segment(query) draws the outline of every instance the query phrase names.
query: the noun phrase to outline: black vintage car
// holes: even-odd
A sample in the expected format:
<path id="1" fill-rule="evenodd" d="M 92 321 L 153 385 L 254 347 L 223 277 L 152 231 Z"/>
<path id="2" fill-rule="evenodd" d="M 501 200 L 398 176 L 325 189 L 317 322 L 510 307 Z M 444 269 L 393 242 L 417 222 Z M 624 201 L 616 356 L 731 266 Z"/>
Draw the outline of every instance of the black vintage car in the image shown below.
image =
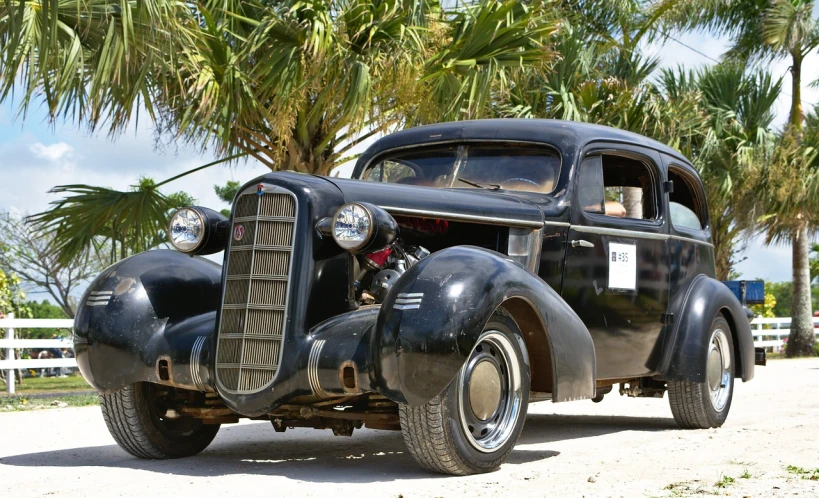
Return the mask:
<path id="1" fill-rule="evenodd" d="M 328 429 L 347 437 L 358 427 L 402 431 L 410 452 L 424 468 L 462 475 L 494 470 L 505 460 L 520 436 L 529 402 L 599 401 L 618 384 L 620 395 L 660 398 L 668 390 L 672 414 L 682 428 L 709 428 L 722 426 L 730 409 L 735 378 L 752 379 L 757 358 L 744 308 L 726 286 L 716 280 L 706 198 L 697 172 L 679 152 L 641 136 L 600 126 L 545 120 L 485 120 L 418 127 L 381 138 L 360 157 L 350 180 L 283 172 L 266 174 L 243 186 L 234 201 L 230 219 L 202 206 L 179 210 L 170 221 L 169 237 L 176 250 L 153 250 L 123 260 L 103 272 L 87 290 L 75 321 L 75 349 L 82 374 L 101 394 L 103 415 L 113 437 L 127 451 L 143 459 L 193 456 L 210 444 L 221 424 L 245 418 L 270 420 L 276 432 L 295 426 Z M 199 256 L 225 250 L 221 267 Z"/>

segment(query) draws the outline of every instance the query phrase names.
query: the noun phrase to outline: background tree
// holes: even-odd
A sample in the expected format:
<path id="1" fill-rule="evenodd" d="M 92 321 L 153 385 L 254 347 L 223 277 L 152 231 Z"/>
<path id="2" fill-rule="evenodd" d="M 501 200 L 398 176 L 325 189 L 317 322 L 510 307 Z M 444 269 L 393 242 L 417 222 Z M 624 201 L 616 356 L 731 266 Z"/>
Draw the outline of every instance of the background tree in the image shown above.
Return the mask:
<path id="1" fill-rule="evenodd" d="M 93 2 L 33 0 L 0 4 L 0 102 L 10 96 L 14 88 L 21 94 L 21 112 L 25 112 L 34 96 L 43 96 L 52 119 L 68 117 L 94 130 L 105 125 L 116 135 L 144 108 L 159 129 L 203 149 L 211 147 L 222 159 L 246 153 L 274 170 L 287 169 L 326 175 L 357 143 L 391 126 L 414 121 L 481 117 L 492 105 L 489 95 L 506 88 L 509 73 L 525 68 L 540 68 L 552 57 L 543 46 L 555 27 L 544 15 L 541 3 L 529 5 L 519 0 L 488 0 L 443 11 L 435 0 L 346 0 L 265 2 L 254 0 L 207 1 L 196 3 L 159 0 L 152 2 L 102 0 Z"/>
<path id="2" fill-rule="evenodd" d="M 791 315 L 792 319 L 787 352 L 788 357 L 814 354 L 815 333 L 812 321 L 812 305 L 809 248 L 809 238 L 814 235 L 819 224 L 819 117 L 816 109 L 808 116 L 804 134 L 795 132 L 793 127 L 787 128 L 776 144 L 772 158 L 759 166 L 751 195 L 755 199 L 756 209 L 759 214 L 759 224 L 766 237 L 766 243 L 773 244 L 790 241 L 793 248 L 793 298 Z"/>
<path id="3" fill-rule="evenodd" d="M 214 191 L 220 200 L 226 203 L 231 207 L 233 200 L 237 194 L 241 186 L 241 182 L 232 180 L 227 182 L 224 186 L 214 185 Z M 230 216 L 230 209 L 222 209 L 221 213 L 226 216 Z"/>
<path id="4" fill-rule="evenodd" d="M 12 313 L 18 318 L 30 317 L 31 311 L 25 303 L 25 293 L 21 287 L 21 279 L 16 275 L 12 273 L 8 273 L 0 268 L 0 315 L 5 317 Z"/>
<path id="5" fill-rule="evenodd" d="M 62 311 L 62 317 L 73 318 L 76 309 L 77 292 L 93 277 L 104 267 L 101 262 L 92 251 L 85 251 L 66 263 L 58 262 L 58 255 L 53 249 L 54 236 L 40 234 L 22 220 L 14 218 L 8 213 L 0 213 L 0 267 L 15 274 L 21 278 L 23 287 L 28 289 L 29 293 L 45 292 L 57 303 Z"/>
<path id="6" fill-rule="evenodd" d="M 26 306 L 30 311 L 30 317 L 40 319 L 63 319 L 70 318 L 61 307 L 54 304 L 45 299 L 40 301 L 27 301 Z M 19 339 L 47 339 L 51 338 L 55 335 L 59 337 L 68 338 L 72 335 L 72 328 L 63 328 L 31 329 L 19 328 L 15 330 L 15 337 Z"/>
<path id="7" fill-rule="evenodd" d="M 675 10 L 675 23 L 686 28 L 701 28 L 717 34 L 727 34 L 733 42 L 726 57 L 744 62 L 767 61 L 779 58 L 789 58 L 792 79 L 790 113 L 786 135 L 779 144 L 787 149 L 777 157 L 783 164 L 794 166 L 789 176 L 796 179 L 805 166 L 798 164 L 807 158 L 801 142 L 804 116 L 801 97 L 802 65 L 805 56 L 819 46 L 819 24 L 813 17 L 814 0 L 754 0 L 740 1 L 718 0 L 681 0 L 679 8 Z M 790 240 L 792 248 L 794 297 L 788 355 L 813 354 L 813 350 L 802 347 L 800 338 L 813 340 L 813 333 L 808 266 L 808 251 L 811 226 L 806 221 L 789 225 L 787 231 L 783 231 L 783 225 L 765 224 L 769 227 L 778 226 L 765 238 L 770 241 Z M 797 204 L 781 198 L 783 191 L 768 198 L 777 198 L 770 207 Z M 767 174 L 765 184 L 771 185 L 776 182 Z M 799 215 L 791 211 L 788 215 Z"/>

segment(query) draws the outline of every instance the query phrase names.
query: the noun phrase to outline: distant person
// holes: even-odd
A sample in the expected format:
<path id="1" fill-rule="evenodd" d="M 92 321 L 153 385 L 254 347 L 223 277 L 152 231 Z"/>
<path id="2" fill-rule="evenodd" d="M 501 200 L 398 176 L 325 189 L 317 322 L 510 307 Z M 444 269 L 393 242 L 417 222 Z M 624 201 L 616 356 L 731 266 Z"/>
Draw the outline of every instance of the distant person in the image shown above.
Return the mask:
<path id="1" fill-rule="evenodd" d="M 48 349 L 52 359 L 53 358 L 63 358 L 64 356 L 61 350 L 57 347 Z M 62 374 L 61 368 L 52 368 L 48 370 L 50 376 L 61 376 Z M 51 339 L 58 340 L 61 338 L 57 334 L 53 334 Z"/>

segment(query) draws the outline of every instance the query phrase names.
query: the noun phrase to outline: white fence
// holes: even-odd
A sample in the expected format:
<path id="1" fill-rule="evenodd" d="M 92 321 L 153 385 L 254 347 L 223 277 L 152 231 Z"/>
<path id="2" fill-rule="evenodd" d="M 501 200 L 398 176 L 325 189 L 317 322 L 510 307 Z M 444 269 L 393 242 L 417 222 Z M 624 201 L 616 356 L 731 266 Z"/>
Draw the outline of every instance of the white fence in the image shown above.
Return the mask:
<path id="1" fill-rule="evenodd" d="M 24 348 L 39 349 L 71 349 L 73 345 L 71 339 L 15 339 L 15 329 L 26 328 L 50 328 L 73 329 L 73 319 L 15 319 L 13 315 L 8 318 L 0 319 L 0 329 L 6 329 L 5 339 L 0 338 L 0 349 L 6 349 L 6 360 L 0 360 L 0 370 L 6 371 L 7 392 L 12 395 L 15 391 L 15 370 L 33 368 L 37 369 L 42 368 L 77 367 L 75 358 L 31 359 L 19 359 L 15 350 Z"/>
<path id="2" fill-rule="evenodd" d="M 15 350 L 24 348 L 39 349 L 53 348 L 64 349 L 73 347 L 71 340 L 67 339 L 14 339 L 14 328 L 55 328 L 72 329 L 74 320 L 68 319 L 16 319 L 12 317 L 0 319 L 0 329 L 6 329 L 5 339 L 0 338 L 0 348 L 6 349 L 6 360 L 0 360 L 0 370 L 7 371 L 7 379 L 14 379 L 14 369 L 76 367 L 76 360 L 72 358 L 34 359 L 18 359 Z M 769 348 L 775 352 L 780 352 L 784 343 L 783 339 L 787 338 L 790 332 L 789 328 L 791 321 L 790 316 L 780 318 L 756 318 L 751 323 L 755 347 L 762 347 Z M 15 393 L 14 382 L 8 382 L 8 393 Z M 813 318 L 814 327 L 819 327 L 819 318 Z M 819 340 L 819 328 L 816 328 L 817 337 Z"/>
<path id="3" fill-rule="evenodd" d="M 780 318 L 755 318 L 751 323 L 755 347 L 762 347 L 769 348 L 774 352 L 780 352 L 785 340 L 790 334 L 791 317 L 782 317 Z M 819 340 L 819 321 L 819 317 L 813 318 L 814 329 Z"/>

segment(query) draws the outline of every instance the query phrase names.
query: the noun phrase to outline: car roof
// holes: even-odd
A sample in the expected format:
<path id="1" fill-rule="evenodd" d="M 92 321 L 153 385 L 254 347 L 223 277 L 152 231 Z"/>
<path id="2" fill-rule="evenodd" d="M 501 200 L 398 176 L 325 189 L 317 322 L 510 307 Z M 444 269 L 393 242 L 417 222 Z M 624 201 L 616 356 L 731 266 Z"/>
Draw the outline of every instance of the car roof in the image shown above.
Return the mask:
<path id="1" fill-rule="evenodd" d="M 448 122 L 421 126 L 398 131 L 380 139 L 370 146 L 360 158 L 356 166 L 357 171 L 370 161 L 372 157 L 388 150 L 410 146 L 445 142 L 489 140 L 500 141 L 520 141 L 551 144 L 564 153 L 583 146 L 592 141 L 611 141 L 643 146 L 674 157 L 690 165 L 689 160 L 676 150 L 657 141 L 638 134 L 606 126 L 569 121 L 545 119 L 489 119 Z"/>

